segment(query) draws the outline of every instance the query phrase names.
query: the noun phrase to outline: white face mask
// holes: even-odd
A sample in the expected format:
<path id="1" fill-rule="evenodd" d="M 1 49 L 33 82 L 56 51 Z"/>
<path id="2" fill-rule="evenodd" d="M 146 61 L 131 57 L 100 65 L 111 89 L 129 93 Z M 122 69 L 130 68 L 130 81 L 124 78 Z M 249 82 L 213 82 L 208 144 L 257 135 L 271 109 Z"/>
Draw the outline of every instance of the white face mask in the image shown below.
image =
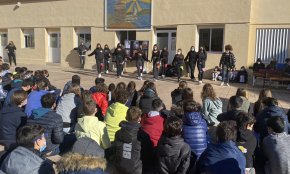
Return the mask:
<path id="1" fill-rule="evenodd" d="M 193 48 L 190 50 L 195 51 L 195 49 Z"/>
<path id="2" fill-rule="evenodd" d="M 178 54 L 181 54 L 181 52 L 178 52 Z"/>

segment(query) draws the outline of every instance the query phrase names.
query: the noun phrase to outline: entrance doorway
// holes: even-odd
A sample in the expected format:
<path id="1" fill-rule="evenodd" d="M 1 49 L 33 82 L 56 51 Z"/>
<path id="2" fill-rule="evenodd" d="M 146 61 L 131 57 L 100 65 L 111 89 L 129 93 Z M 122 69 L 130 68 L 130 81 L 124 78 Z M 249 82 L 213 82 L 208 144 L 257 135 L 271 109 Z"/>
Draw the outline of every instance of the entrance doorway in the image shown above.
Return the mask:
<path id="1" fill-rule="evenodd" d="M 169 53 L 168 62 L 170 64 L 172 63 L 174 56 L 176 53 L 176 30 L 157 30 L 157 44 L 160 49 L 161 50 L 166 47 L 167 48 Z"/>
<path id="2" fill-rule="evenodd" d="M 8 58 L 7 51 L 6 52 L 5 48 L 8 44 L 8 40 L 7 33 L 0 33 L 0 56 L 2 56 L 5 61 L 9 59 Z"/>
<path id="3" fill-rule="evenodd" d="M 61 40 L 61 34 L 58 32 L 52 32 L 54 33 L 49 33 L 48 42 L 48 62 L 51 63 L 60 63 L 61 58 L 60 57 Z"/>

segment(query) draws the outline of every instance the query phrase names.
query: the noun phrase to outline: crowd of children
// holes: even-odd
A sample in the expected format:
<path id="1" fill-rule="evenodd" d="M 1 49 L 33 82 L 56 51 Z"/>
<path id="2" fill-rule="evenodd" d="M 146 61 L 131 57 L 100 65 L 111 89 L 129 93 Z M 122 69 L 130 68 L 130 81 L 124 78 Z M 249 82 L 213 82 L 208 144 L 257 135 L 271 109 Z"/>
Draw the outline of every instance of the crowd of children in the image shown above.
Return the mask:
<path id="1" fill-rule="evenodd" d="M 109 173 L 132 174 L 153 174 L 157 173 L 166 174 L 178 173 L 183 174 L 197 174 L 201 173 L 212 174 L 245 174 L 262 173 L 279 174 L 290 173 L 290 161 L 288 144 L 290 143 L 290 138 L 288 134 L 290 127 L 287 115 L 278 105 L 277 99 L 273 98 L 269 89 L 262 90 L 258 100 L 254 105 L 252 114 L 246 89 L 239 88 L 235 96 L 230 97 L 226 112 L 222 112 L 223 102 L 216 94 L 211 84 L 205 84 L 201 92 L 202 104 L 197 103 L 193 96 L 193 89 L 189 88 L 186 81 L 180 81 L 178 88 L 171 93 L 172 101 L 172 108 L 166 108 L 163 102 L 159 97 L 155 82 L 145 80 L 141 89 L 137 91 L 135 82 L 112 84 L 107 85 L 104 78 L 96 78 L 95 85 L 88 90 L 81 87 L 81 78 L 77 75 L 73 75 L 71 80 L 66 83 L 63 90 L 56 89 L 49 81 L 49 74 L 47 70 L 31 71 L 24 67 L 16 67 L 15 72 L 10 73 L 9 66 L 2 65 L 2 88 L 7 91 L 1 101 L 0 120 L 0 144 L 6 149 L 1 153 L 0 164 L 0 173 L 15 174 L 48 174 L 52 173 L 69 174 Z M 60 155 L 61 159 L 55 162 L 50 161 L 48 157 Z"/>

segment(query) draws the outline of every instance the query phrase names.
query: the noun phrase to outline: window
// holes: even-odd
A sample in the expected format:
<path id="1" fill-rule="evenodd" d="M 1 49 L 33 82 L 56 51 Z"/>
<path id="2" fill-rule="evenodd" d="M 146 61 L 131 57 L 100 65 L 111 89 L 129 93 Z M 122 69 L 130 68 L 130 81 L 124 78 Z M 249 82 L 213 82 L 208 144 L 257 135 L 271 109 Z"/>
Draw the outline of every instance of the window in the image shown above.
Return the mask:
<path id="1" fill-rule="evenodd" d="M 78 36 L 78 45 L 80 45 L 81 43 L 85 43 L 84 44 L 87 48 L 91 48 L 91 34 L 89 33 L 79 33 Z"/>
<path id="2" fill-rule="evenodd" d="M 1 36 L 1 46 L 3 46 L 3 47 L 7 45 L 8 43 L 7 38 L 7 34 L 1 34 L 0 38 Z"/>
<path id="3" fill-rule="evenodd" d="M 32 29 L 25 29 L 27 30 L 23 30 L 24 40 L 24 48 L 33 48 L 35 47 L 34 38 L 34 30 Z"/>
<path id="4" fill-rule="evenodd" d="M 136 31 L 120 31 L 119 33 L 119 37 L 120 43 L 124 44 L 125 40 L 136 40 Z"/>
<path id="5" fill-rule="evenodd" d="M 224 28 L 202 28 L 200 29 L 199 30 L 199 46 L 203 46 L 205 47 L 207 51 L 216 52 L 222 52 L 223 48 Z"/>

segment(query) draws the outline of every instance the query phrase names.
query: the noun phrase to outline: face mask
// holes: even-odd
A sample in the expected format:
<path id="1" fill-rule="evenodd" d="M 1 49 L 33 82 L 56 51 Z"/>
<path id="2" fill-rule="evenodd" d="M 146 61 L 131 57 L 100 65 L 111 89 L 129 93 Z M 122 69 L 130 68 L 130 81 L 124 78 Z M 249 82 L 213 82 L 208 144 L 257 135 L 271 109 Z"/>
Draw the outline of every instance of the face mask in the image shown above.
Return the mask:
<path id="1" fill-rule="evenodd" d="M 195 49 L 193 48 L 190 50 L 195 51 Z"/>
<path id="2" fill-rule="evenodd" d="M 42 152 L 46 149 L 47 145 L 46 147 L 46 141 L 43 146 L 40 147 L 39 151 Z"/>
<path id="3" fill-rule="evenodd" d="M 178 52 L 178 54 L 181 54 L 181 52 Z"/>

